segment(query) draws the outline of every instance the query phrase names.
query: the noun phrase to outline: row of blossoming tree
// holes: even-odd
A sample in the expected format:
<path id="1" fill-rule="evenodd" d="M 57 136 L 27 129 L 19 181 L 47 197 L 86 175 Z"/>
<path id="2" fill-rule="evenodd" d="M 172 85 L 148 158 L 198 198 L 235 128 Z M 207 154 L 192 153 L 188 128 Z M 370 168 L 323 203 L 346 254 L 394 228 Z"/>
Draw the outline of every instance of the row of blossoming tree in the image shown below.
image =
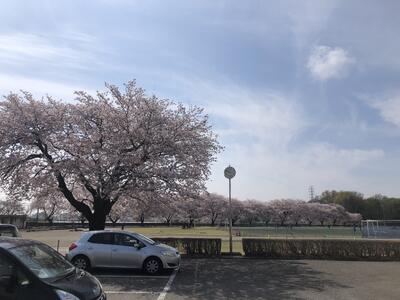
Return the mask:
<path id="1" fill-rule="evenodd" d="M 178 223 L 186 223 L 192 225 L 196 223 L 208 224 L 213 226 L 226 223 L 229 215 L 228 199 L 221 195 L 206 192 L 197 197 L 184 199 L 177 197 L 162 198 L 158 195 L 153 197 L 149 195 L 145 198 L 129 199 L 124 198 L 114 205 L 107 217 L 109 221 L 115 224 L 119 222 L 163 222 L 167 224 Z M 268 201 L 244 200 L 232 199 L 232 220 L 234 225 L 260 225 L 264 226 L 273 225 L 283 226 L 314 225 L 322 226 L 339 225 L 348 225 L 360 223 L 361 215 L 357 213 L 349 213 L 341 205 L 316 203 L 287 199 Z M 33 213 L 40 211 L 42 217 L 50 222 L 55 218 L 63 220 L 79 220 L 81 215 L 73 209 L 58 191 L 32 199 L 29 207 Z"/>

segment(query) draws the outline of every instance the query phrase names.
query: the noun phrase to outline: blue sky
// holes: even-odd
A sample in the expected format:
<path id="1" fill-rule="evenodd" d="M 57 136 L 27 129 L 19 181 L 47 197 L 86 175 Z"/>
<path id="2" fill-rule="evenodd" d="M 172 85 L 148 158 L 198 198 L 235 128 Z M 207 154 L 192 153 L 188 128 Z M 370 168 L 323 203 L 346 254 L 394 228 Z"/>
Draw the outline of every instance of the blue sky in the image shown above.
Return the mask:
<path id="1" fill-rule="evenodd" d="M 308 186 L 313 185 L 317 194 L 327 189 L 357 190 L 368 196 L 377 193 L 400 197 L 400 158 L 400 57 L 399 20 L 400 2 L 396 1 L 186 1 L 137 1 L 119 0 L 77 1 L 3 1 L 0 13 L 0 91 L 2 95 L 22 89 L 30 91 L 39 96 L 49 94 L 68 101 L 73 99 L 73 90 L 97 91 L 104 88 L 104 81 L 119 85 L 134 78 L 150 94 L 204 107 L 225 150 L 219 154 L 217 163 L 212 166 L 212 175 L 208 183 L 209 191 L 227 194 L 227 183 L 222 171 L 229 163 L 237 169 L 237 175 L 233 180 L 233 196 L 244 199 L 308 198 Z"/>

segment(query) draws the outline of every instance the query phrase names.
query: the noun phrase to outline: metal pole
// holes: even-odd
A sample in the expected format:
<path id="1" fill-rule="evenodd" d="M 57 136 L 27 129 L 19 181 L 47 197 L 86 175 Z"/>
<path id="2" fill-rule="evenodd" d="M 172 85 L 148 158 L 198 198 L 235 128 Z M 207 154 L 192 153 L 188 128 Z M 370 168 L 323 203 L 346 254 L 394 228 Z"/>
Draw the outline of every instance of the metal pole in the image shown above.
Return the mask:
<path id="1" fill-rule="evenodd" d="M 229 244 L 230 254 L 232 254 L 232 216 L 231 199 L 231 179 L 229 179 Z"/>

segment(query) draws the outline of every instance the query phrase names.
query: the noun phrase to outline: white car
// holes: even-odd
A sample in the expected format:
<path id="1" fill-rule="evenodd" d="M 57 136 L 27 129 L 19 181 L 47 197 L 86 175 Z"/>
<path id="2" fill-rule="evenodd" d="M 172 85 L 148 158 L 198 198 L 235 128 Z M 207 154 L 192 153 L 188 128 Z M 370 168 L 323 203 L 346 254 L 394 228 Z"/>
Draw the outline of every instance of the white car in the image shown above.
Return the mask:
<path id="1" fill-rule="evenodd" d="M 83 233 L 77 242 L 72 243 L 66 256 L 76 267 L 86 270 L 92 268 L 126 268 L 141 269 L 150 274 L 155 274 L 160 272 L 164 269 L 175 269 L 179 268 L 181 256 L 178 250 L 165 244 L 160 244 L 141 234 L 123 231 L 92 231 Z"/>

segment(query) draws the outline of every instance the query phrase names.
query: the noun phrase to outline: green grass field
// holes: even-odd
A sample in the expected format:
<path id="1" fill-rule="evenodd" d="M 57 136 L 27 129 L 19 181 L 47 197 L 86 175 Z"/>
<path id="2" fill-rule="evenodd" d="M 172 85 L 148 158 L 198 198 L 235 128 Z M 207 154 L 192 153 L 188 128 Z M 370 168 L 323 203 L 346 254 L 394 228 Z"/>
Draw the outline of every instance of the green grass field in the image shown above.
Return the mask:
<path id="1" fill-rule="evenodd" d="M 236 237 L 268 237 L 291 238 L 361 238 L 361 234 L 358 227 L 355 234 L 352 227 L 318 227 L 314 226 L 312 227 L 301 226 L 289 228 L 290 227 L 233 227 L 233 235 Z M 228 229 L 221 227 L 199 227 L 188 229 L 183 229 L 180 227 L 169 227 L 129 227 L 124 229 L 137 232 L 150 236 L 171 237 L 177 236 L 198 237 L 215 237 L 228 238 Z"/>
<path id="2" fill-rule="evenodd" d="M 324 227 L 293 227 L 292 229 L 284 227 L 251 227 L 234 227 L 233 232 L 233 251 L 243 253 L 241 239 L 243 237 L 288 238 L 361 238 L 361 234 L 358 228 L 355 235 L 352 227 L 331 227 L 331 229 Z M 135 227 L 125 227 L 125 230 L 133 232 L 141 233 L 150 237 L 213 237 L 222 239 L 222 252 L 229 252 L 229 240 L 228 229 L 223 227 L 199 227 L 188 229 L 183 229 L 180 227 L 145 227 L 137 226 Z M 45 231 L 31 231 L 33 232 L 22 231 L 22 237 L 42 241 L 56 248 L 59 243 L 59 247 L 67 247 L 73 242 L 79 239 L 82 231 L 64 230 L 49 230 Z M 120 230 L 120 227 L 110 227 L 106 229 L 116 230 Z"/>
<path id="3" fill-rule="evenodd" d="M 284 238 L 352 238 L 350 239 L 361 238 L 361 234 L 358 228 L 354 234 L 352 227 L 300 227 L 292 227 L 292 230 L 288 227 L 234 227 L 233 232 L 233 251 L 243 253 L 241 238 L 246 237 Z M 211 237 L 222 238 L 222 252 L 229 252 L 229 232 L 227 228 L 211 227 L 199 227 L 188 229 L 183 229 L 180 227 L 148 227 L 131 227 L 126 230 L 142 233 L 142 234 L 155 237 Z"/>

